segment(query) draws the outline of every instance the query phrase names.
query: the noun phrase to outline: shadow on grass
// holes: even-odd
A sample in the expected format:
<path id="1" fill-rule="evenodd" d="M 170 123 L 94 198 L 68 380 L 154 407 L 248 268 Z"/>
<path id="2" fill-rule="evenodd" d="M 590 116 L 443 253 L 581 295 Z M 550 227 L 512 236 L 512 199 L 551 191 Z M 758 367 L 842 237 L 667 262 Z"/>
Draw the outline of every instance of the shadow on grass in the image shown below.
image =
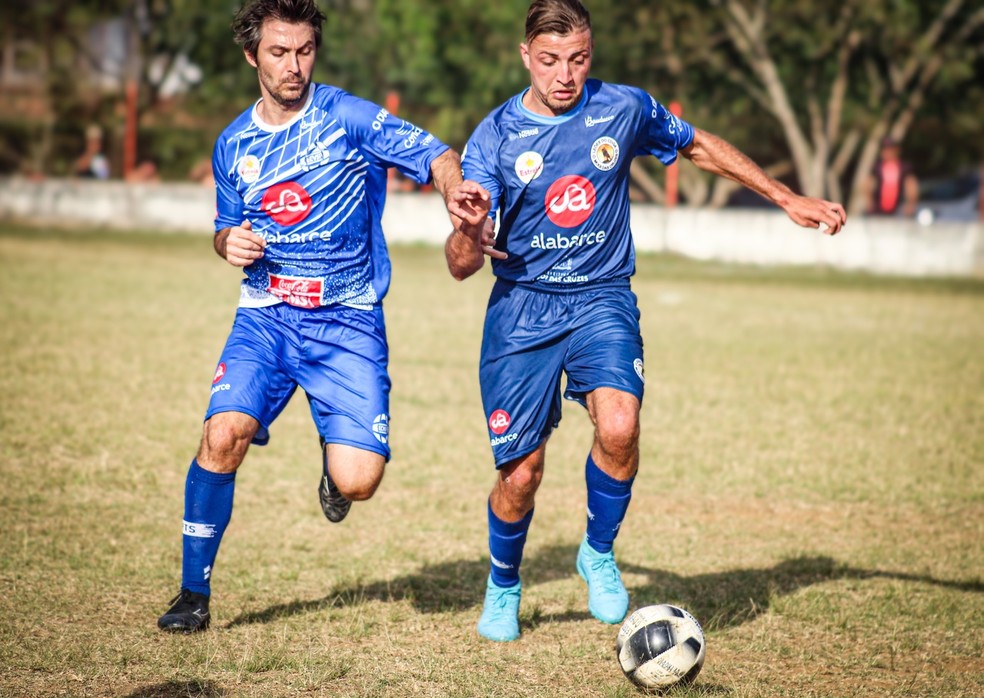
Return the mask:
<path id="1" fill-rule="evenodd" d="M 222 698 L 228 694 L 210 681 L 192 680 L 190 681 L 171 681 L 141 688 L 129 694 L 124 698 Z"/>
<path id="2" fill-rule="evenodd" d="M 799 589 L 834 580 L 880 578 L 928 584 L 961 591 L 983 593 L 984 585 L 981 581 L 947 581 L 921 575 L 851 568 L 825 556 L 802 556 L 781 562 L 770 568 L 737 570 L 689 576 L 623 562 L 619 564 L 623 573 L 647 577 L 645 583 L 629 585 L 633 608 L 659 603 L 670 602 L 686 607 L 709 629 L 731 627 L 751 620 L 768 610 L 771 597 L 791 594 Z M 226 627 L 269 622 L 278 618 L 334 607 L 356 606 L 371 601 L 409 601 L 421 613 L 455 612 L 478 607 L 482 601 L 489 565 L 487 557 L 474 560 L 459 560 L 424 566 L 418 572 L 387 581 L 340 585 L 323 598 L 275 605 L 258 612 L 244 613 L 230 621 Z M 576 575 L 574 568 L 577 546 L 556 545 L 547 547 L 523 559 L 523 577 L 526 588 Z M 546 615 L 538 621 L 580 621 L 590 617 L 587 611 Z"/>

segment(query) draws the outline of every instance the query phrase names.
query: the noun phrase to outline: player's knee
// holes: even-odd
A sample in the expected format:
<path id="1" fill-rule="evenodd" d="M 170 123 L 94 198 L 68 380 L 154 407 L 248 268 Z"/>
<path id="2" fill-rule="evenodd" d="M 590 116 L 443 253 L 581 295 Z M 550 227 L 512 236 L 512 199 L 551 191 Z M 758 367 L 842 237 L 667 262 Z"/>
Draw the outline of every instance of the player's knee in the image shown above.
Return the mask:
<path id="1" fill-rule="evenodd" d="M 632 410 L 617 410 L 608 413 L 598 420 L 596 426 L 597 439 L 604 452 L 615 455 L 628 455 L 634 453 L 638 447 L 640 432 L 638 413 Z"/>
<path id="2" fill-rule="evenodd" d="M 341 483 L 336 481 L 336 485 L 343 496 L 352 501 L 362 501 L 370 499 L 374 494 L 381 482 L 382 476 L 381 472 L 378 477 L 374 478 L 368 477 L 351 479 Z"/>
<path id="3" fill-rule="evenodd" d="M 539 487 L 543 473 L 542 468 L 532 467 L 527 464 L 500 472 L 499 487 L 509 499 L 517 502 L 532 499 Z"/>
<path id="4" fill-rule="evenodd" d="M 237 469 L 242 461 L 255 431 L 244 425 L 227 420 L 218 420 L 212 419 L 205 423 L 202 440 L 198 455 L 198 461 L 203 468 L 217 472 L 231 472 Z"/>

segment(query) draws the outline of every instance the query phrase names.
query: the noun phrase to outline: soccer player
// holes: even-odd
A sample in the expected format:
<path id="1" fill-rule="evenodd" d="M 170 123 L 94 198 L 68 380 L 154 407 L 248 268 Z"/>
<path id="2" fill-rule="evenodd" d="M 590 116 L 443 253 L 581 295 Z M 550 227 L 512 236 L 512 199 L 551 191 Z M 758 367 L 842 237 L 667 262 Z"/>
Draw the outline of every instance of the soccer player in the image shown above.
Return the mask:
<path id="1" fill-rule="evenodd" d="M 311 82 L 325 17 L 313 0 L 252 0 L 238 11 L 232 28 L 248 62 L 257 70 L 261 98 L 223 131 L 214 148 L 213 167 L 217 196 L 214 248 L 220 257 L 245 270 L 238 312 L 215 373 L 201 443 L 186 477 L 181 591 L 157 624 L 165 631 L 194 632 L 209 626 L 210 580 L 219 545 L 231 515 L 236 472 L 251 444 L 264 445 L 269 439 L 268 429 L 299 385 L 305 392 L 322 442 L 323 471 L 318 491 L 324 513 L 332 521 L 342 521 L 352 501 L 370 499 L 380 482 L 388 459 L 388 350 L 381 303 L 390 283 L 390 264 L 380 224 L 389 166 L 421 183 L 431 181 L 444 196 L 453 224 L 480 244 L 483 224 L 488 216 L 488 193 L 473 183 L 462 182 L 459 156 L 433 136 L 377 106 L 331 86 Z"/>
<path id="2" fill-rule="evenodd" d="M 480 362 L 481 392 L 498 476 L 488 501 L 490 569 L 478 633 L 497 642 L 519 637 L 520 564 L 544 468 L 546 444 L 561 417 L 561 376 L 567 374 L 565 397 L 586 406 L 594 427 L 594 441 L 586 460 L 587 526 L 574 564 L 588 587 L 588 609 L 599 621 L 621 623 L 630 601 L 611 551 L 628 506 L 639 461 L 639 414 L 644 389 L 643 350 L 636 299 L 628 281 L 634 272 L 634 252 L 629 222 L 629 166 L 633 157 L 649 153 L 668 165 L 681 154 L 702 169 L 738 181 L 782 207 L 795 223 L 836 234 L 847 220 L 841 204 L 800 196 L 770 177 L 732 145 L 675 117 L 643 90 L 589 79 L 593 45 L 589 11 L 577 0 L 534 0 L 529 8 L 520 55 L 530 74 L 530 87 L 493 111 L 474 131 L 463 153 L 464 176 L 488 189 L 499 222 L 495 250 L 509 257 L 493 256 L 492 267 L 496 280 L 488 303 Z M 454 230 L 444 247 L 451 274 L 461 281 L 485 264 L 481 240 Z"/>

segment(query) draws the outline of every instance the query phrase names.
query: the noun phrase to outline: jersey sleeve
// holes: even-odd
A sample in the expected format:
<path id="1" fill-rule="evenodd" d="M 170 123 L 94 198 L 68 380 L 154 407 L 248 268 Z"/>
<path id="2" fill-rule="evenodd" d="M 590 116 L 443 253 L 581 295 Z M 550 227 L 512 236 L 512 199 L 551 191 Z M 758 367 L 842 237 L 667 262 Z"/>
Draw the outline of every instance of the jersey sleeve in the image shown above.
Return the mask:
<path id="1" fill-rule="evenodd" d="M 430 167 L 433 160 L 448 150 L 448 146 L 429 133 L 409 122 L 392 115 L 385 108 L 345 92 L 340 99 L 338 106 L 340 118 L 346 131 L 370 162 L 385 168 L 395 167 L 403 174 L 421 184 L 429 182 L 431 176 Z"/>
<path id="2" fill-rule="evenodd" d="M 654 98 L 640 89 L 637 93 L 642 105 L 643 115 L 643 130 L 642 137 L 638 150 L 638 154 L 649 154 L 655 156 L 665 165 L 670 165 L 677 159 L 678 151 L 690 145 L 694 137 L 694 127 L 673 114 Z"/>
<path id="3" fill-rule="evenodd" d="M 243 221 L 244 211 L 244 204 L 241 196 L 234 186 L 231 169 L 226 160 L 226 139 L 223 134 L 215 143 L 212 159 L 212 166 L 216 192 L 216 217 L 214 223 L 216 233 L 222 230 L 239 224 Z"/>

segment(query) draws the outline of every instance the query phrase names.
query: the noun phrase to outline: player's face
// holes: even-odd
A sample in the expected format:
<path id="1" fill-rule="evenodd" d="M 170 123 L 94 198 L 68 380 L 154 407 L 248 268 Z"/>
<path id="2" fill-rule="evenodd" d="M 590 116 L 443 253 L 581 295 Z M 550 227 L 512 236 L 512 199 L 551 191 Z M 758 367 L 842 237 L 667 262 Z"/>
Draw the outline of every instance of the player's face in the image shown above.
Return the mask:
<path id="1" fill-rule="evenodd" d="M 524 98 L 524 105 L 535 113 L 550 116 L 556 116 L 567 112 L 579 103 L 589 73 L 593 44 L 590 29 L 562 36 L 554 34 L 540 34 L 527 44 L 521 44 L 520 48 L 523 61 L 531 76 L 531 88 Z"/>
<path id="2" fill-rule="evenodd" d="M 276 20 L 265 20 L 262 29 L 262 37 L 255 56 L 246 55 L 247 59 L 257 70 L 262 96 L 282 110 L 290 111 L 302 105 L 306 99 L 313 71 L 316 55 L 316 47 L 313 27 L 307 24 L 294 24 Z"/>

